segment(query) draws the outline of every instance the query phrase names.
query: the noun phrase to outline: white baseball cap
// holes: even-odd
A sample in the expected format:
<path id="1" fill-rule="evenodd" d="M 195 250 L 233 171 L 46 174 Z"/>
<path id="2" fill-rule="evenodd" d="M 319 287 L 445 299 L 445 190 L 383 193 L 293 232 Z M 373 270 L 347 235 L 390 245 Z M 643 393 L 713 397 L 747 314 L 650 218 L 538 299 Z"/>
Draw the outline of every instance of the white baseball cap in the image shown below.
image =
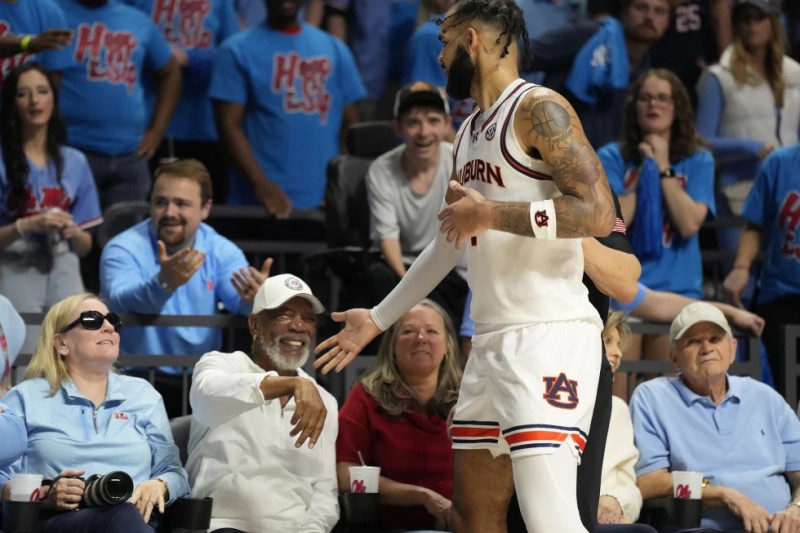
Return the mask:
<path id="1" fill-rule="evenodd" d="M 281 306 L 289 300 L 295 297 L 302 297 L 311 303 L 313 311 L 318 314 L 324 312 L 324 307 L 318 299 L 314 296 L 306 283 L 298 277 L 291 274 L 280 274 L 282 275 L 271 276 L 266 280 L 258 290 L 254 298 L 253 305 L 253 313 L 258 313 L 263 310 L 268 310 L 275 309 Z"/>
<path id="2" fill-rule="evenodd" d="M 670 327 L 670 342 L 673 343 L 678 340 L 694 325 L 701 322 L 710 322 L 715 324 L 722 328 L 730 336 L 732 336 L 732 332 L 725 316 L 719 309 L 708 303 L 704 302 L 694 302 L 684 307 L 678 315 L 673 321 Z"/>

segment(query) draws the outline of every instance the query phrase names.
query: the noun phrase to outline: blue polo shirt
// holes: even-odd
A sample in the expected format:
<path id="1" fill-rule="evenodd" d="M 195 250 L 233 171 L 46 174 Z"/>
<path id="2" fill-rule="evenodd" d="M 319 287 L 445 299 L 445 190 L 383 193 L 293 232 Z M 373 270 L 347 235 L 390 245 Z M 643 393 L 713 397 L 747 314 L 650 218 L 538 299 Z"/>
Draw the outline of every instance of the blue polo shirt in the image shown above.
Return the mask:
<path id="1" fill-rule="evenodd" d="M 679 377 L 661 377 L 646 382 L 636 387 L 630 402 L 636 446 L 641 454 L 635 468 L 638 476 L 663 468 L 701 472 L 715 484 L 732 488 L 743 493 L 772 514 L 785 508 L 791 501 L 790 487 L 783 473 L 800 470 L 800 420 L 780 395 L 767 385 L 749 378 L 728 375 L 728 393 L 719 405 L 714 405 L 710 398 L 697 395 L 688 388 Z M 734 531 L 742 529 L 742 521 L 726 507 L 703 510 L 702 526 Z"/>
<path id="2" fill-rule="evenodd" d="M 116 236 L 104 248 L 101 256 L 100 269 L 101 294 L 111 309 L 119 313 L 174 315 L 213 315 L 218 313 L 218 302 L 223 303 L 226 309 L 234 313 L 249 314 L 253 305 L 242 301 L 230 280 L 234 271 L 249 266 L 245 256 L 237 246 L 205 223 L 200 225 L 195 235 L 194 248 L 205 253 L 204 263 L 185 284 L 170 292 L 160 287 L 157 277 L 160 271 L 157 243 L 151 220 L 148 218 Z M 200 355 L 221 348 L 221 330 L 217 328 L 191 327 L 151 327 L 132 326 L 124 327 L 121 336 L 121 354 L 139 354 Z M 163 367 L 163 372 L 178 373 L 177 369 Z"/>
<path id="3" fill-rule="evenodd" d="M 171 501 L 189 494 L 188 477 L 180 462 L 178 447 L 174 443 L 161 396 L 147 381 L 109 372 L 106 400 L 95 409 L 94 403 L 80 393 L 71 380 L 64 382 L 54 395 L 49 393 L 50 385 L 44 378 L 26 380 L 12 389 L 3 399 L 3 403 L 23 417 L 27 432 L 27 449 L 24 456 L 28 471 L 43 474 L 45 478 L 55 478 L 62 470 L 74 468 L 85 470 L 85 477 L 120 470 L 130 474 L 135 486 L 156 476 L 161 478 L 169 485 Z M 21 459 L 0 469 L 0 486 L 9 481 L 11 473 L 23 472 L 23 460 Z"/>

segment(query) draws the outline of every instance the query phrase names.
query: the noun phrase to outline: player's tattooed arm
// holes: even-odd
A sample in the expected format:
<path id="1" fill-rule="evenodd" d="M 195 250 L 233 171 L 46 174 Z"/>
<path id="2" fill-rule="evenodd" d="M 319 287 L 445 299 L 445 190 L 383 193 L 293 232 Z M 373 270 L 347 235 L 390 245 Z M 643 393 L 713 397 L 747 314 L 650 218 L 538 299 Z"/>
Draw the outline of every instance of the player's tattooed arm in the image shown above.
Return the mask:
<path id="1" fill-rule="evenodd" d="M 605 236 L 609 234 L 615 221 L 613 198 L 601 163 L 585 136 L 576 113 L 565 99 L 549 89 L 542 88 L 531 91 L 519 106 L 514 118 L 515 133 L 523 149 L 530 153 L 537 152 L 550 169 L 552 178 L 563 196 L 554 199 L 556 218 L 557 237 L 562 238 L 596 236 Z"/>

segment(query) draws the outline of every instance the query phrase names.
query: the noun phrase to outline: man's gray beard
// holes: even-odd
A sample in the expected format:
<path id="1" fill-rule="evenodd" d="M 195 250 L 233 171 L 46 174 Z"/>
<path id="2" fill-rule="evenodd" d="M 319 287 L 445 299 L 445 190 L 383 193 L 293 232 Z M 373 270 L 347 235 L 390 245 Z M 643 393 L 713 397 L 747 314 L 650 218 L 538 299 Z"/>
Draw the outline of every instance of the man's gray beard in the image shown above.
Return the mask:
<path id="1" fill-rule="evenodd" d="M 307 347 L 304 355 L 297 359 L 291 359 L 286 357 L 281 353 L 280 346 L 280 341 L 284 337 L 280 335 L 271 342 L 267 343 L 263 335 L 259 335 L 259 342 L 262 349 L 267 357 L 278 371 L 291 371 L 303 367 L 310 355 L 311 338 L 306 338 Z"/>

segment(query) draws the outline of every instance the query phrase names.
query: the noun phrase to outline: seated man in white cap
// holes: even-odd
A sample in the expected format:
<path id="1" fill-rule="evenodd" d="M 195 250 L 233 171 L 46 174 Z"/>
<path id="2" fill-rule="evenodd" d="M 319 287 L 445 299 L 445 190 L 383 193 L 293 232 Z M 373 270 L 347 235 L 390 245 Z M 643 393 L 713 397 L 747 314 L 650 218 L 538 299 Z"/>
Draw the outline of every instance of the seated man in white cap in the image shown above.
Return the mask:
<path id="1" fill-rule="evenodd" d="M 771 532 L 800 532 L 800 421 L 782 397 L 771 388 L 750 378 L 730 375 L 727 371 L 734 360 L 737 342 L 732 336 L 730 327 L 721 311 L 706 302 L 696 302 L 686 306 L 670 325 L 670 357 L 679 372 L 678 377 L 659 377 L 636 387 L 630 403 L 636 446 L 641 454 L 636 466 L 637 482 L 644 499 L 673 495 L 672 471 L 700 471 L 704 476 L 702 492 L 703 507 L 702 526 L 726 531 Z"/>
<path id="2" fill-rule="evenodd" d="M 289 273 L 268 278 L 257 291 L 248 321 L 253 340 L 252 354 L 211 352 L 204 355 L 196 365 L 190 396 L 193 413 L 186 466 L 194 497 L 213 497 L 214 503 L 210 530 L 219 532 L 278 533 L 292 532 L 319 533 L 331 531 L 339 518 L 335 461 L 335 444 L 338 430 L 337 401 L 301 369 L 313 348 L 318 315 L 325 310 L 305 282 Z"/>

